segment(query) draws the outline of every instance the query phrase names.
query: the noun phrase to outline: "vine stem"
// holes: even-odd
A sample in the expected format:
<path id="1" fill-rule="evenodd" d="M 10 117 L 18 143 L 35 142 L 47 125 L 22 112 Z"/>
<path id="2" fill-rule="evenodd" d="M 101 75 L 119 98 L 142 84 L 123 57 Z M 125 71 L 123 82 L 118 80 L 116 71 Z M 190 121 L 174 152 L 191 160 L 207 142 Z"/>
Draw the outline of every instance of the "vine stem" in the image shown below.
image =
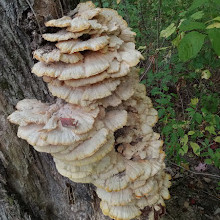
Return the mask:
<path id="1" fill-rule="evenodd" d="M 28 1 L 30 0 L 26 0 L 26 1 L 34 15 L 39 29 L 41 35 L 42 35 L 42 31 L 39 21 L 35 12 L 30 2 Z"/>
<path id="2" fill-rule="evenodd" d="M 183 169 L 187 171 L 196 175 L 201 175 L 208 176 L 220 179 L 220 176 L 218 175 L 216 175 L 208 173 L 203 173 L 197 172 L 190 170 L 189 170 L 184 167 L 172 162 L 168 162 L 171 163 L 173 165 L 174 165 Z"/>

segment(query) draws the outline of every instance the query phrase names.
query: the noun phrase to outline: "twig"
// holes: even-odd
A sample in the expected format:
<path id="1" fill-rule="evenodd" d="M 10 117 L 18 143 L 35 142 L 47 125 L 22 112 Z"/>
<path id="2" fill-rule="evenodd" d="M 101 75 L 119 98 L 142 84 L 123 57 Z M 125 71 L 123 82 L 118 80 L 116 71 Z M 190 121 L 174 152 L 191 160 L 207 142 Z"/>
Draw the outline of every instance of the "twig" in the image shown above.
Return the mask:
<path id="1" fill-rule="evenodd" d="M 59 18 L 59 16 L 56 5 L 54 4 L 53 3 L 53 7 L 56 13 L 57 18 Z"/>
<path id="2" fill-rule="evenodd" d="M 166 215 L 170 217 L 168 218 L 172 218 L 170 219 L 175 220 L 170 214 L 166 212 Z"/>
<path id="3" fill-rule="evenodd" d="M 36 14 L 32 6 L 29 1 L 30 0 L 26 0 L 26 1 L 34 15 L 39 29 L 41 36 L 42 34 L 42 30 L 39 22 Z"/>
<path id="4" fill-rule="evenodd" d="M 141 76 L 139 82 L 141 82 L 144 77 L 147 73 L 151 67 L 151 66 L 154 61 L 155 60 L 151 57 L 156 57 L 156 56 L 159 52 L 158 50 L 154 55 L 148 58 L 148 62 L 149 60 L 150 62 L 147 68 Z M 165 40 L 164 39 L 160 47 L 162 47 L 164 43 Z"/>
<path id="5" fill-rule="evenodd" d="M 62 16 L 64 16 L 64 13 L 62 5 L 60 0 L 58 0 L 59 3 Z"/>
<path id="6" fill-rule="evenodd" d="M 141 76 L 139 82 L 141 82 L 144 77 L 151 67 L 153 61 L 154 60 L 149 58 L 148 60 L 150 60 L 150 62 L 147 68 Z"/>
<path id="7" fill-rule="evenodd" d="M 170 163 L 187 171 L 196 175 L 201 175 L 213 177 L 218 178 L 220 179 L 220 176 L 218 175 L 217 175 L 206 173 L 195 172 L 190 170 L 188 170 L 182 166 L 179 165 L 172 162 L 168 162 Z"/>
<path id="8" fill-rule="evenodd" d="M 216 199 L 220 201 L 220 199 L 217 197 L 211 194 L 210 194 L 207 192 L 200 189 L 196 191 L 202 192 L 210 196 L 215 198 Z"/>

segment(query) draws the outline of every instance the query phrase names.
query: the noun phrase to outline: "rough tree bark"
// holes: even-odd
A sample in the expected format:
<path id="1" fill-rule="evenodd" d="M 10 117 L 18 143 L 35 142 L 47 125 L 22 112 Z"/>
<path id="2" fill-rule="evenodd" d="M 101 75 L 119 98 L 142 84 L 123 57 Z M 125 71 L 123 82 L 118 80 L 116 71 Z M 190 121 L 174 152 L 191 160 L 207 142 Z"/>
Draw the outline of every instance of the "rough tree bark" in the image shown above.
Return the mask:
<path id="1" fill-rule="evenodd" d="M 40 42 L 39 28 L 36 22 L 35 14 L 41 27 L 43 20 L 58 16 L 64 11 L 70 9 L 70 5 L 75 6 L 78 1 L 68 0 L 1 0 L 0 3 L 0 106 L 0 220 L 25 220 L 29 219 L 46 220 L 98 220 L 109 219 L 101 213 L 99 206 L 99 202 L 94 192 L 93 186 L 86 184 L 76 184 L 61 176 L 56 170 L 52 158 L 47 154 L 35 152 L 24 140 L 18 139 L 16 133 L 18 128 L 8 122 L 7 116 L 14 111 L 14 107 L 18 101 L 24 98 L 36 98 L 43 101 L 53 101 L 44 83 L 38 78 L 31 74 L 30 70 L 33 65 L 31 46 L 34 50 Z M 60 3 L 62 6 L 62 11 L 60 8 Z"/>

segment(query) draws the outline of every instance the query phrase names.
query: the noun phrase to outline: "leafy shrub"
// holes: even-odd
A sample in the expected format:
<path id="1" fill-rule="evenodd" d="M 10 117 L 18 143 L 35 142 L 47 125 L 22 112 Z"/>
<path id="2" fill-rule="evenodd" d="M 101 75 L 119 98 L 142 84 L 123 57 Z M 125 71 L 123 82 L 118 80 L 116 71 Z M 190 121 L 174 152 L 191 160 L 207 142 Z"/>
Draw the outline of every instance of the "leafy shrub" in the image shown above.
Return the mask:
<path id="1" fill-rule="evenodd" d="M 137 34 L 136 40 L 140 51 L 145 55 L 146 59 L 141 65 L 141 82 L 147 86 L 148 93 L 154 101 L 159 114 L 159 121 L 157 129 L 161 133 L 164 140 L 164 145 L 166 149 L 167 158 L 177 163 L 189 163 L 189 158 L 194 158 L 204 163 L 214 165 L 220 169 L 220 153 L 219 142 L 220 144 L 219 90 L 218 85 L 220 81 L 218 70 L 220 66 L 220 62 L 218 56 L 220 56 L 220 0 L 196 0 L 192 1 L 178 0 L 179 1 L 161 0 L 156 1 L 150 0 L 114 0 L 100 0 L 95 3 L 98 4 L 102 3 L 103 7 L 109 7 L 117 10 L 127 21 L 132 28 Z"/>

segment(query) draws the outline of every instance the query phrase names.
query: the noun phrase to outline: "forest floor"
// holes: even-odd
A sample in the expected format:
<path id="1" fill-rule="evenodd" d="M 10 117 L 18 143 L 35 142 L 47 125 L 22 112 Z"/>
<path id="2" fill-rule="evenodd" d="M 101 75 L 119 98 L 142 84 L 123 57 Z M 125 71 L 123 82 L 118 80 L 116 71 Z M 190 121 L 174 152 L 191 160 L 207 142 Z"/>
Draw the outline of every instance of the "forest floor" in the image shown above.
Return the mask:
<path id="1" fill-rule="evenodd" d="M 197 172 L 191 171 L 180 167 L 174 164 L 169 165 L 171 166 L 167 166 L 167 171 L 171 174 L 172 178 L 172 185 L 170 189 L 171 198 L 166 201 L 166 215 L 161 219 L 164 220 L 220 220 L 220 199 L 219 190 L 216 189 L 218 180 L 215 176 L 219 175 L 219 170 L 214 168 L 211 166 L 207 168 L 206 172 L 198 174 Z"/>

